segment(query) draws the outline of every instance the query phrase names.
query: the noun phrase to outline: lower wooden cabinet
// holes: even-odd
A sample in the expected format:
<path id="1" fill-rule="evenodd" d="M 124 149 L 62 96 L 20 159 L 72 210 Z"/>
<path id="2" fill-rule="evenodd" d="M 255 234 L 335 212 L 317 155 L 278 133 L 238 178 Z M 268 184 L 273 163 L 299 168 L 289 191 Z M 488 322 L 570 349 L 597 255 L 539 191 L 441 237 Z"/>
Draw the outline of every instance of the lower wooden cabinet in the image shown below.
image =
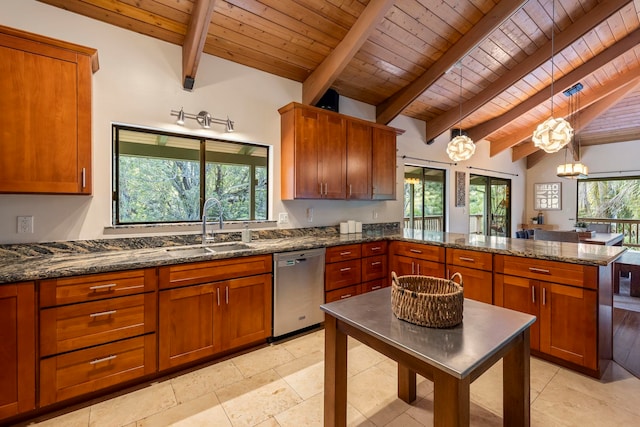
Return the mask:
<path id="1" fill-rule="evenodd" d="M 404 275 L 421 275 L 445 278 L 445 248 L 441 247 L 416 243 L 399 241 L 390 242 L 389 248 L 390 258 L 390 270 L 399 276 Z"/>
<path id="2" fill-rule="evenodd" d="M 17 415 L 35 408 L 36 396 L 36 340 L 35 313 L 36 309 L 34 283 L 30 282 L 0 285 L 0 364 L 2 371 L 0 375 L 0 420 Z"/>
<path id="3" fill-rule="evenodd" d="M 254 276 L 161 291 L 159 299 L 159 369 L 164 370 L 213 356 L 218 353 L 262 341 L 269 337 L 271 332 L 271 290 L 272 276 L 268 274 Z"/>
<path id="4" fill-rule="evenodd" d="M 57 355 L 53 357 L 42 359 L 40 365 L 40 405 L 43 406 L 113 386 L 152 374 L 156 371 L 156 334 L 149 334 L 68 353 Z"/>
<path id="5" fill-rule="evenodd" d="M 504 275 L 496 275 L 495 284 L 501 306 L 538 316 L 530 331 L 531 349 L 544 353 L 593 370 L 597 369 L 597 292 L 592 290 Z"/>
<path id="6" fill-rule="evenodd" d="M 447 277 L 451 277 L 454 273 L 460 273 L 463 279 L 464 297 L 472 299 L 489 304 L 493 304 L 493 256 L 491 253 L 455 248 L 446 248 Z"/>
<path id="7" fill-rule="evenodd" d="M 600 362 L 600 358 L 606 358 L 607 347 L 611 347 L 611 331 L 599 330 L 599 320 L 598 311 L 601 305 L 598 299 L 598 292 L 591 288 L 570 285 L 562 282 L 574 283 L 576 276 L 597 277 L 595 271 L 598 267 L 580 266 L 576 271 L 576 265 L 563 263 L 502 256 L 497 255 L 496 270 L 499 273 L 509 269 L 515 273 L 521 270 L 522 276 L 530 275 L 542 275 L 548 280 L 504 274 L 494 274 L 494 296 L 496 305 L 535 315 L 537 319 L 530 329 L 531 347 L 532 351 L 584 368 L 585 372 L 595 376 L 601 376 L 604 368 Z M 584 286 L 593 286 L 595 282 L 590 282 Z"/>
<path id="8" fill-rule="evenodd" d="M 156 372 L 157 277 L 155 267 L 128 271 L 43 280 L 39 284 L 40 400 L 41 407 L 152 375 Z"/>

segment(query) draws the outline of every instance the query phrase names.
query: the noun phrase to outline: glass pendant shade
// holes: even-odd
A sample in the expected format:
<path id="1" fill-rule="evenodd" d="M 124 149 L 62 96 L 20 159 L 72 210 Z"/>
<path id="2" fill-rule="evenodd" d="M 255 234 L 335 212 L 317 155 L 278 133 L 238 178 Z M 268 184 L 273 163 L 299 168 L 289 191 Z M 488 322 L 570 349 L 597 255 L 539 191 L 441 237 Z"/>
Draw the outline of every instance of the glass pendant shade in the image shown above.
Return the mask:
<path id="1" fill-rule="evenodd" d="M 472 157 L 475 151 L 476 147 L 472 140 L 467 136 L 463 135 L 459 135 L 452 139 L 448 144 L 446 151 L 448 155 L 452 161 L 462 161 L 467 160 Z"/>
<path id="2" fill-rule="evenodd" d="M 562 164 L 557 167 L 557 176 L 560 177 L 573 179 L 584 178 L 588 177 L 588 169 L 585 165 L 580 162 L 575 163 L 568 163 Z"/>
<path id="3" fill-rule="evenodd" d="M 555 153 L 564 147 L 570 142 L 573 135 L 573 130 L 570 124 L 563 118 L 556 118 L 550 117 L 538 126 L 534 132 L 532 138 L 535 147 L 539 148 L 548 153 Z"/>

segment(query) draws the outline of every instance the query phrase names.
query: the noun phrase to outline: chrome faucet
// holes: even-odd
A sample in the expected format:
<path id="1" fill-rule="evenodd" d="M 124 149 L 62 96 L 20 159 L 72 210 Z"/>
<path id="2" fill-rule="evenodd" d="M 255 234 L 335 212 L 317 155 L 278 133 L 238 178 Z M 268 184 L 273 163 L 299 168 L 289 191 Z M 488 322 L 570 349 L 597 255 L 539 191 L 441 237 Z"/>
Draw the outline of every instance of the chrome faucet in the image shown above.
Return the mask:
<path id="1" fill-rule="evenodd" d="M 205 244 L 210 241 L 214 241 L 215 237 L 213 235 L 209 238 L 207 231 L 207 209 L 210 208 L 213 203 L 217 204 L 219 209 L 219 229 L 223 229 L 223 209 L 221 203 L 218 199 L 211 197 L 213 198 L 209 198 L 204 202 L 202 216 L 202 244 Z"/>

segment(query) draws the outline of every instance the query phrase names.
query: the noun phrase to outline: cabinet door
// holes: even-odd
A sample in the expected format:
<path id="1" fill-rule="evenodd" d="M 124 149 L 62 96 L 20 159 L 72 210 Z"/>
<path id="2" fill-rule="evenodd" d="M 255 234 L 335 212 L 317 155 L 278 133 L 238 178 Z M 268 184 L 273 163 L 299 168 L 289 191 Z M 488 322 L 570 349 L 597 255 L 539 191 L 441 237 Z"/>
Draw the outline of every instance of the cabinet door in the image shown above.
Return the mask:
<path id="1" fill-rule="evenodd" d="M 371 163 L 372 131 L 371 126 L 364 123 L 348 121 L 347 126 L 347 199 L 352 199 L 371 200 Z"/>
<path id="2" fill-rule="evenodd" d="M 216 284 L 209 283 L 200 285 L 160 291 L 159 299 L 159 369 L 163 370 L 200 359 L 215 354 L 220 350 L 222 341 L 220 322 L 219 305 L 224 295 L 220 295 L 220 290 Z"/>
<path id="3" fill-rule="evenodd" d="M 220 284 L 221 294 L 224 289 L 224 305 L 223 316 L 224 350 L 231 349 L 266 340 L 271 335 L 272 305 L 272 276 L 267 274 L 235 279 Z"/>
<path id="4" fill-rule="evenodd" d="M 493 304 L 493 292 L 492 273 L 490 272 L 470 268 L 455 266 L 449 266 L 449 277 L 458 271 L 462 275 L 463 285 L 464 297 L 472 299 L 489 304 Z"/>
<path id="5" fill-rule="evenodd" d="M 423 275 L 443 278 L 445 275 L 445 268 L 444 264 L 431 261 L 422 260 L 404 256 L 394 255 L 391 261 L 392 269 L 390 270 L 395 272 L 398 276 L 405 275 Z"/>
<path id="6" fill-rule="evenodd" d="M 64 49 L 0 33 L 0 112 L 0 134 L 3 142 L 0 146 L 0 192 L 86 194 L 91 194 L 90 174 L 91 170 L 91 67 L 89 57 Z"/>
<path id="7" fill-rule="evenodd" d="M 318 145 L 319 159 L 318 166 L 321 184 L 323 185 L 322 197 L 329 199 L 345 199 L 346 195 L 346 128 L 345 121 L 342 117 L 326 114 L 328 115 L 320 115 L 320 124 Z"/>
<path id="8" fill-rule="evenodd" d="M 597 350 L 596 346 L 597 326 L 597 298 L 596 291 L 556 284 L 544 284 L 541 289 L 540 318 L 540 351 L 591 369 L 597 369 Z"/>
<path id="9" fill-rule="evenodd" d="M 540 350 L 540 320 L 538 314 L 538 306 L 540 282 L 529 279 L 499 274 L 494 275 L 494 283 L 496 294 L 494 297 L 495 304 L 507 308 L 537 316 L 538 318 L 530 329 L 530 347 L 534 350 Z"/>
<path id="10" fill-rule="evenodd" d="M 33 282 L 0 286 L 0 341 L 2 348 L 0 352 L 0 365 L 2 369 L 0 376 L 0 419 L 10 417 L 35 408 L 35 367 L 36 363 L 35 350 L 35 299 Z"/>
<path id="11" fill-rule="evenodd" d="M 374 128 L 372 142 L 372 199 L 377 200 L 396 200 L 396 135 L 394 131 L 380 128 Z"/>
<path id="12" fill-rule="evenodd" d="M 311 198 L 313 199 L 321 197 L 321 178 L 319 174 L 319 152 L 318 152 L 320 121 L 318 113 L 301 109 L 295 109 L 295 123 L 294 162 L 293 168 L 294 172 L 295 191 L 294 198 Z"/>

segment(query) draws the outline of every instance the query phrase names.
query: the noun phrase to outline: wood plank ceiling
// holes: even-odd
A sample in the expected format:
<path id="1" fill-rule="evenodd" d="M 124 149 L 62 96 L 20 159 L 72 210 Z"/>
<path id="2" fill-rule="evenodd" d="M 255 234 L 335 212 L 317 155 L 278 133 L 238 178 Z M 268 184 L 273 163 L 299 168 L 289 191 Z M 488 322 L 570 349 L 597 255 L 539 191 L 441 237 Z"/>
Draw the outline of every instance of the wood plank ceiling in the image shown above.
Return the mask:
<path id="1" fill-rule="evenodd" d="M 183 46 L 183 85 L 197 89 L 197 66 L 201 51 L 303 83 L 303 102 L 314 104 L 328 87 L 345 96 L 377 106 L 377 122 L 387 123 L 400 113 L 426 122 L 427 141 L 459 125 L 477 142 L 490 143 L 491 156 L 511 148 L 513 161 L 526 157 L 529 168 L 544 156 L 529 140 L 535 126 L 551 115 L 551 85 L 554 93 L 554 116 L 569 116 L 568 98 L 561 92 L 578 82 L 582 83 L 578 132 L 584 145 L 640 139 L 640 0 L 518 0 L 89 0 L 38 0 L 42 2 L 162 40 Z"/>

